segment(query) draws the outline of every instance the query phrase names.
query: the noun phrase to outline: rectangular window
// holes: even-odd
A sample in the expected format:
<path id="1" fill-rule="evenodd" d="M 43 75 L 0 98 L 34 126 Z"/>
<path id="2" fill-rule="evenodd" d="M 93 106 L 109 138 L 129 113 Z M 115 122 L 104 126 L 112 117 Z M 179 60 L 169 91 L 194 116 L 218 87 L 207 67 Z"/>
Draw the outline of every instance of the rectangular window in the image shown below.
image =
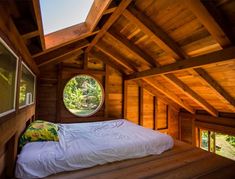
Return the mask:
<path id="1" fill-rule="evenodd" d="M 14 111 L 15 111 L 15 101 L 16 93 L 18 64 L 18 58 L 16 55 L 0 37 L 0 105 L 0 117 L 1 117 Z"/>
<path id="2" fill-rule="evenodd" d="M 200 148 L 225 157 L 230 159 L 235 160 L 235 136 L 228 135 L 215 132 L 211 131 L 205 130 L 200 129 Z"/>
<path id="3" fill-rule="evenodd" d="M 28 67 L 23 63 L 22 62 L 20 86 L 19 104 L 20 108 L 21 108 L 34 103 L 35 99 L 35 87 L 36 77 Z"/>

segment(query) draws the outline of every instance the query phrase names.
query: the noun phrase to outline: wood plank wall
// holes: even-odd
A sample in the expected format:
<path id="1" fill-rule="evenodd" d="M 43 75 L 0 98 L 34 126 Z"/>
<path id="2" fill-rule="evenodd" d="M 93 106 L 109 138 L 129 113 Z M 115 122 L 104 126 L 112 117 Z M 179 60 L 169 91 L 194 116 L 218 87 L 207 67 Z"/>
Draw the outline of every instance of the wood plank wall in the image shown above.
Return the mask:
<path id="1" fill-rule="evenodd" d="M 97 121 L 107 119 L 111 119 L 122 118 L 122 111 L 123 113 L 122 104 L 122 75 L 118 72 L 109 66 L 104 64 L 100 61 L 96 59 L 89 57 L 86 70 L 82 64 L 63 63 L 59 65 L 51 65 L 44 67 L 41 71 L 38 83 L 38 94 L 37 117 L 38 119 L 47 120 L 53 122 L 60 122 L 65 123 L 76 122 L 80 122 Z M 95 114 L 90 117 L 83 118 L 75 116 L 68 111 L 65 107 L 63 101 L 63 90 L 68 80 L 78 74 L 88 74 L 94 76 L 103 85 L 105 93 L 105 101 L 103 105 L 99 111 Z"/>
<path id="2" fill-rule="evenodd" d="M 30 121 L 34 120 L 35 112 L 35 106 L 34 104 L 21 109 L 17 108 L 19 107 L 18 93 L 19 95 L 19 85 L 18 85 L 16 93 L 16 111 L 9 114 L 0 118 L 0 178 L 10 178 L 14 177 L 14 169 L 18 148 L 18 141 L 19 137 L 25 128 L 30 122 Z M 0 36 L 17 55 L 20 59 L 19 64 L 23 61 L 30 67 L 33 72 L 38 73 L 38 70 L 35 63 L 32 60 L 27 49 L 24 45 L 23 41 L 20 36 L 10 17 L 7 12 L 7 10 L 0 6 Z M 18 79 L 18 84 L 19 84 L 19 78 Z M 19 67 L 20 70 L 20 64 Z"/>
<path id="3" fill-rule="evenodd" d="M 178 138 L 179 131 L 178 130 L 178 111 L 174 108 L 167 104 L 163 101 L 154 96 L 150 93 L 141 87 L 140 87 L 133 81 L 130 81 L 126 82 L 126 96 L 125 107 L 124 118 L 125 118 L 137 124 L 139 124 L 145 127 L 160 131 L 169 134 L 175 138 Z"/>
<path id="4" fill-rule="evenodd" d="M 219 116 L 217 117 L 212 116 L 204 113 L 200 113 L 200 112 L 194 115 L 191 114 L 186 112 L 180 112 L 179 115 L 179 124 L 180 122 L 179 129 L 179 139 L 183 141 L 192 144 L 196 146 L 199 146 L 198 134 L 198 130 L 199 128 L 211 131 L 213 131 L 221 133 L 230 135 L 235 136 L 235 118 L 234 114 L 230 113 L 219 113 Z"/>

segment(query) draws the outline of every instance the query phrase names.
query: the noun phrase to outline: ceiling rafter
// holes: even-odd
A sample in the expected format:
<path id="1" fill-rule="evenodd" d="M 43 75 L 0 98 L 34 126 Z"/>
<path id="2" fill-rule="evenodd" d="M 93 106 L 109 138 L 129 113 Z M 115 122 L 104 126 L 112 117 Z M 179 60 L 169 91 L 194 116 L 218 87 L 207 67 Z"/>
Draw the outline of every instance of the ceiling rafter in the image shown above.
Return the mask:
<path id="1" fill-rule="evenodd" d="M 165 33 L 161 28 L 157 26 L 142 13 L 136 9 L 132 7 L 131 9 L 130 7 L 130 12 L 124 11 L 127 12 L 126 19 L 127 18 L 129 18 L 129 20 L 134 20 L 138 27 L 146 33 L 149 33 L 146 35 L 151 35 L 153 33 L 156 35 L 154 36 L 161 37 L 164 33 L 166 41 L 163 40 L 163 44 L 165 41 L 165 45 L 169 46 L 170 49 L 171 47 L 169 44 L 170 40 L 172 42 L 173 40 L 166 34 Z M 195 74 L 205 83 L 217 94 L 219 94 L 220 97 L 222 97 L 234 107 L 234 103 L 233 102 L 231 103 L 232 99 L 227 97 L 230 96 L 215 80 L 213 80 L 214 83 L 213 84 L 209 81 L 206 79 L 213 79 L 208 73 L 206 73 L 204 69 L 200 68 L 199 67 L 198 71 L 203 71 L 203 75 L 198 74 L 197 70 L 196 69 L 192 69 L 193 74 Z M 189 58 L 187 54 L 184 53 L 182 49 L 175 43 L 174 45 L 174 49 L 172 48 L 172 52 L 173 51 L 176 49 L 181 49 L 177 54 L 179 54 L 185 58 Z M 169 78 L 166 76 L 164 76 L 164 78 L 168 78 L 168 81 L 171 80 L 172 84 L 173 82 L 176 86 L 178 84 L 171 79 L 173 78 Z M 182 60 L 178 58 L 179 56 L 175 59 L 178 60 Z M 155 25 L 157 30 L 154 29 Z M 193 99 L 196 100 L 197 100 L 197 98 Z M 163 50 L 165 50 L 163 46 Z M 174 56 L 174 54 L 171 55 Z M 180 90 L 183 91 L 185 90 Z"/>
<path id="2" fill-rule="evenodd" d="M 176 75 L 170 74 L 166 74 L 165 76 L 165 80 L 166 79 L 176 87 L 183 92 L 196 103 L 201 106 L 209 113 L 214 116 L 217 116 L 218 114 L 217 110 L 206 101 L 200 96 L 196 93 L 189 87 L 175 76 Z"/>
<path id="3" fill-rule="evenodd" d="M 102 42 L 103 43 L 99 43 L 95 46 L 104 53 L 112 58 L 117 62 L 120 64 L 131 73 L 136 72 L 134 71 L 138 71 L 136 67 L 131 63 L 128 61 L 124 59 L 116 52 L 112 50 L 112 48 L 114 47 L 107 45 L 109 44 L 106 44 Z M 111 49 L 112 51 L 111 53 Z"/>
<path id="4" fill-rule="evenodd" d="M 225 48 L 232 45 L 233 40 L 230 34 L 228 34 L 228 29 L 223 23 L 223 27 L 216 21 L 219 19 L 224 19 L 221 17 L 214 18 L 212 14 L 209 12 L 201 1 L 193 0 L 186 0 L 185 3 L 190 10 L 194 13 L 199 20 L 205 27 L 216 40 L 220 45 L 223 48 Z M 231 110 L 235 111 L 235 100 L 229 93 L 225 91 L 225 89 L 216 82 L 204 69 L 200 68 L 196 69 L 195 70 L 196 74 L 200 76 L 204 83 L 206 83 L 210 85 L 215 93 L 225 100 L 230 104 L 229 106 Z M 220 12 L 216 12 L 216 8 L 209 1 L 211 7 L 212 6 L 211 10 L 213 9 L 214 13 L 218 16 L 220 16 Z"/>
<path id="5" fill-rule="evenodd" d="M 104 53 L 95 47 L 96 48 L 92 48 L 92 50 L 88 53 L 92 56 L 99 59 L 105 63 L 121 73 L 121 74 L 125 74 L 125 71 L 124 71 L 122 66 L 118 63 L 114 61 L 114 60 Z"/>
<path id="6" fill-rule="evenodd" d="M 202 3 L 200 0 L 184 0 L 185 5 L 194 13 L 199 20 L 205 27 L 216 40 L 222 47 L 226 47 L 230 45 L 231 45 L 231 41 L 228 37 L 223 29 L 217 22 L 215 18 L 210 14 L 206 8 Z"/>
<path id="7" fill-rule="evenodd" d="M 167 33 L 166 33 L 159 27 L 148 18 L 142 13 L 136 9 L 132 7 L 133 8 L 129 8 L 129 10 L 125 10 L 123 13 L 123 16 L 130 20 L 131 22 L 137 26 L 147 35 L 160 47 L 165 51 L 170 54 L 176 59 L 182 59 L 188 56 L 187 55 L 178 45 L 177 45 L 175 41 L 174 41 L 169 37 Z"/>
<path id="8" fill-rule="evenodd" d="M 122 0 L 118 7 L 115 10 L 103 26 L 100 31 L 95 37 L 92 41 L 91 43 L 86 50 L 86 54 L 87 53 L 93 48 L 91 47 L 94 47 L 104 35 L 106 32 L 112 25 L 121 15 L 123 12 L 128 6 L 132 1 L 133 0 Z"/>
<path id="9" fill-rule="evenodd" d="M 132 74 L 126 76 L 125 80 L 132 80 L 139 79 L 147 77 L 155 76 L 163 74 L 173 73 L 175 72 L 197 68 L 204 66 L 207 66 L 220 63 L 231 60 L 235 60 L 235 55 L 234 50 L 235 52 L 235 45 L 231 47 L 217 51 L 202 55 L 195 57 L 191 57 L 191 58 L 178 61 L 172 64 L 166 65 L 159 68 L 156 67 L 151 69 L 139 72 L 136 72 Z"/>
<path id="10" fill-rule="evenodd" d="M 159 68 L 160 64 L 155 61 L 151 56 L 146 53 L 136 45 L 134 44 L 130 41 L 121 35 L 120 35 L 112 29 L 108 32 L 106 34 L 110 36 L 114 39 L 115 39 L 125 46 L 128 50 L 132 52 L 132 54 L 133 54 L 144 61 L 148 63 L 148 65 L 155 67 L 158 66 Z"/>
<path id="11" fill-rule="evenodd" d="M 41 67 L 47 64 L 52 63 L 56 63 L 61 61 L 61 58 L 65 58 L 64 60 L 66 60 L 66 58 L 65 57 L 69 55 L 69 56 L 77 54 L 79 52 L 80 54 L 81 49 L 82 49 L 88 46 L 90 42 L 84 39 L 74 43 L 70 44 L 66 46 L 60 48 L 53 51 L 51 51 L 46 54 L 44 54 L 35 58 L 34 59 L 39 67 Z"/>
<path id="12" fill-rule="evenodd" d="M 172 92 L 165 87 L 160 84 L 155 85 L 153 81 L 150 79 L 141 79 L 153 87 L 158 91 L 165 95 L 167 97 L 172 101 L 173 101 L 190 112 L 193 113 L 195 113 L 194 112 L 193 108 L 182 100 Z M 138 70 L 133 65 L 129 65 L 131 64 L 126 62 L 128 61 L 126 60 L 112 51 L 110 50 L 110 46 L 106 48 L 102 48 L 102 44 L 101 46 L 100 43 L 95 46 L 98 48 L 107 55 L 111 57 L 112 59 L 120 64 L 124 67 L 127 68 L 133 72 L 137 72 Z"/>

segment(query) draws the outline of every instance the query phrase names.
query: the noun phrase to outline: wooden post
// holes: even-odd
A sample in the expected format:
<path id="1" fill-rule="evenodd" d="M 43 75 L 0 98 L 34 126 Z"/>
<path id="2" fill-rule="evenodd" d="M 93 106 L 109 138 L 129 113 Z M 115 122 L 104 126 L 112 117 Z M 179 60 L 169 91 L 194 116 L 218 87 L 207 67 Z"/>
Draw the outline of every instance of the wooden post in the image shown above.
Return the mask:
<path id="1" fill-rule="evenodd" d="M 105 102 L 105 118 L 108 118 L 109 106 L 108 102 L 109 100 L 109 66 L 107 65 L 105 65 L 105 100 L 104 98 Z"/>
<path id="2" fill-rule="evenodd" d="M 123 93 L 122 104 L 122 115 L 124 119 L 127 119 L 127 104 L 128 96 L 127 92 L 129 91 L 127 91 L 128 85 L 128 81 L 124 80 L 123 81 L 123 85 L 122 83 L 123 89 L 122 87 L 123 92 L 121 93 Z"/>
<path id="3" fill-rule="evenodd" d="M 58 78 L 57 81 L 58 82 L 57 85 L 57 94 L 56 109 L 56 122 L 62 122 L 61 119 L 61 106 L 62 94 L 61 90 L 62 86 L 61 82 L 62 84 L 62 65 L 61 62 L 58 66 L 57 77 Z"/>
<path id="4" fill-rule="evenodd" d="M 143 126 L 143 88 L 141 87 L 139 87 L 139 119 L 138 124 L 142 126 Z"/>
<path id="5" fill-rule="evenodd" d="M 158 105 L 157 101 L 157 97 L 155 96 L 153 96 L 153 130 L 157 130 L 157 103 Z"/>

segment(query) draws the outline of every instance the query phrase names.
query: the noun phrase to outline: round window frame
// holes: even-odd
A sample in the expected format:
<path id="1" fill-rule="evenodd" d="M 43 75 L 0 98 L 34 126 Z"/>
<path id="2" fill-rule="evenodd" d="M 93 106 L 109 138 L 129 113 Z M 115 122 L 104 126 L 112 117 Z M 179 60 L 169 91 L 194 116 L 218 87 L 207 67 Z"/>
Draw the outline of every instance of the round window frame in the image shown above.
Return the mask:
<path id="1" fill-rule="evenodd" d="M 92 75 L 88 74 L 77 74 L 68 79 L 63 87 L 63 93 L 62 95 L 63 99 L 63 103 L 66 110 L 73 115 L 77 117 L 86 118 L 84 117 L 89 117 L 93 115 L 99 111 L 102 107 L 104 103 L 105 97 L 104 98 L 105 94 L 104 88 L 101 82 L 97 78 Z M 92 78 L 100 85 L 102 93 L 101 102 L 97 108 L 91 113 L 88 115 L 77 115 L 71 112 L 67 107 L 64 101 L 64 92 L 65 88 L 70 80 L 78 76 L 83 76 L 81 75 L 88 76 L 91 78 Z"/>

